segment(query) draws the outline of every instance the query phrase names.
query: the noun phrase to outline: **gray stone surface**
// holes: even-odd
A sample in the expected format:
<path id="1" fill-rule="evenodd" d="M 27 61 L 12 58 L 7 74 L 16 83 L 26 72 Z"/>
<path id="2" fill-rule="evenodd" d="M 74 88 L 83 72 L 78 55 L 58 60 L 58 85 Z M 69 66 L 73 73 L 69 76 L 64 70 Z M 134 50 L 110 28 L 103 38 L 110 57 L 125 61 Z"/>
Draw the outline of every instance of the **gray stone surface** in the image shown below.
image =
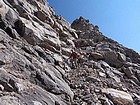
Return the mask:
<path id="1" fill-rule="evenodd" d="M 136 52 L 121 45 L 115 41 L 105 36 L 100 32 L 100 28 L 96 25 L 91 24 L 88 20 L 81 17 L 77 19 L 70 25 L 62 16 L 56 15 L 54 9 L 48 5 L 48 3 L 43 0 L 1 0 L 0 3 L 0 105 L 92 105 L 96 104 L 101 105 L 113 105 L 117 104 L 122 105 L 122 103 L 125 105 L 133 105 L 132 104 L 138 105 L 140 97 L 140 55 Z M 79 63 L 80 66 L 74 69 L 71 68 L 70 63 L 70 59 L 69 57 L 73 48 L 80 53 L 83 61 Z M 109 93 L 113 93 L 113 95 L 108 94 L 108 92 L 102 92 L 101 89 L 107 89 Z M 115 98 L 119 95 L 119 99 Z M 113 88 L 109 91 L 108 88 Z M 127 100 L 124 98 L 126 96 Z"/>

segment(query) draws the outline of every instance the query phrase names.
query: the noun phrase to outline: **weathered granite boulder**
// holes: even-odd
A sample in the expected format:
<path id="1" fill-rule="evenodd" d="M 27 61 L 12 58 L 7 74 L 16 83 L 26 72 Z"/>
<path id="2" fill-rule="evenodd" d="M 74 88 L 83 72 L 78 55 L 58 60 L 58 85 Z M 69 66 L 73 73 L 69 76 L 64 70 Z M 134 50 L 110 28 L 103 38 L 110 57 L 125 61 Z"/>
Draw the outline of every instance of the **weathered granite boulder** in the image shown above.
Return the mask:
<path id="1" fill-rule="evenodd" d="M 104 59 L 103 55 L 97 52 L 92 52 L 89 56 L 90 59 L 97 60 L 103 60 Z"/>
<path id="2" fill-rule="evenodd" d="M 109 88 L 107 89 L 102 89 L 102 92 L 108 95 L 108 96 L 115 104 L 122 105 L 133 105 L 133 100 L 130 94 L 127 93 L 123 91 L 116 90 L 114 89 Z"/>
<path id="3" fill-rule="evenodd" d="M 123 64 L 118 58 L 118 56 L 116 52 L 112 51 L 107 51 L 105 52 L 104 53 L 104 57 L 106 62 L 112 66 L 117 67 L 118 68 L 123 66 Z"/>
<path id="4" fill-rule="evenodd" d="M 47 18 L 46 14 L 41 11 L 37 11 L 36 13 L 35 11 L 35 16 L 37 16 L 37 18 L 44 22 L 45 22 L 46 18 Z"/>

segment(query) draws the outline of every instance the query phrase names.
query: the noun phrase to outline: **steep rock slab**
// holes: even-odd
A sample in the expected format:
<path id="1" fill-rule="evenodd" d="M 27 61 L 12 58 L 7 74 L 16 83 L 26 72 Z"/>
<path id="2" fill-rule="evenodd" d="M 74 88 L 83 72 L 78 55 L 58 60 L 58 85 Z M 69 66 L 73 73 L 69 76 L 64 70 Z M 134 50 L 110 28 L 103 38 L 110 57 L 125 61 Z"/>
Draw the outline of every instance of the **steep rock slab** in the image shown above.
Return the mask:
<path id="1" fill-rule="evenodd" d="M 64 80 L 62 76 L 63 76 L 60 70 L 59 72 L 57 69 L 50 65 L 47 65 L 46 69 L 47 68 L 44 72 L 41 72 L 37 73 L 37 74 L 36 78 L 40 81 L 37 82 L 38 84 L 39 85 L 46 90 L 57 95 L 57 94 L 59 95 L 63 94 L 67 94 L 71 99 L 73 98 L 73 94 L 68 85 Z"/>
<path id="2" fill-rule="evenodd" d="M 40 58 L 41 55 L 39 50 L 37 53 L 37 47 L 36 49 L 31 45 L 24 40 L 20 39 L 15 40 L 10 37 L 7 33 L 0 29 L 0 43 L 1 47 L 0 52 L 1 58 L 0 56 L 1 63 L 0 67 L 4 67 L 6 72 L 7 73 L 1 73 L 0 83 L 4 89 L 1 89 L 7 92 L 16 92 L 22 94 L 23 94 L 25 100 L 21 100 L 21 102 L 25 103 L 28 105 L 30 105 L 38 102 L 34 102 L 34 100 L 36 100 L 43 105 L 47 104 L 52 105 L 56 103 L 59 103 L 63 105 L 67 105 L 64 101 L 66 97 L 70 98 L 67 98 L 67 102 L 71 102 L 69 100 L 73 98 L 73 94 L 65 80 L 64 75 L 64 73 L 60 72 L 64 69 L 56 69 L 55 66 L 51 66 L 54 64 L 50 64 L 50 66 L 47 65 L 45 60 L 42 59 L 44 58 Z M 35 93 L 32 98 L 31 101 L 29 100 L 31 96 L 32 91 L 29 92 L 28 89 L 24 88 L 29 86 L 24 84 L 24 82 L 28 81 L 29 83 L 38 84 L 36 80 L 36 77 L 38 72 L 38 70 L 41 75 L 41 79 L 38 81 L 44 81 L 39 84 L 39 86 L 35 85 L 35 88 L 39 87 L 40 88 L 44 88 L 38 92 L 36 93 L 39 93 L 38 97 Z M 19 103 L 15 100 L 18 98 L 13 98 L 15 105 Z M 11 101 L 7 99 L 7 105 L 11 103 L 12 103 L 12 101 Z M 44 49 L 40 52 L 44 55 L 43 56 L 46 54 L 44 50 Z M 53 45 L 58 42 L 51 40 L 53 41 L 53 43 L 49 42 Z M 21 79 L 22 82 L 15 80 L 19 80 L 16 78 L 21 78 L 22 80 Z M 27 96 L 27 92 L 28 90 L 29 94 Z M 3 97 L 1 101 L 3 104 Z M 51 33 L 48 35 L 53 36 Z M 36 89 L 33 91 L 37 91 Z M 44 93 L 44 97 L 43 95 L 42 93 Z M 7 97 L 11 97 L 10 95 Z M 51 37 L 54 38 L 55 40 L 55 37 Z M 45 102 L 43 101 L 46 100 Z"/>

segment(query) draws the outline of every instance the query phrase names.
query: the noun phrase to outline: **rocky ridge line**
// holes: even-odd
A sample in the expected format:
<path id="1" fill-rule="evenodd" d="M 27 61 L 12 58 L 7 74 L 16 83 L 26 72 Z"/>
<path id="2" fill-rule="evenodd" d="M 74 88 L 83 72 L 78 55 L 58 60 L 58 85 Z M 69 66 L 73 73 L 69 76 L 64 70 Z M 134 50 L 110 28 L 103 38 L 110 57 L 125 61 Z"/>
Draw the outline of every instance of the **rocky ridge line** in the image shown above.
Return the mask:
<path id="1" fill-rule="evenodd" d="M 101 33 L 98 26 L 90 24 L 89 20 L 84 19 L 86 18 L 81 17 L 80 18 L 75 20 L 72 24 L 71 27 L 75 29 L 76 29 L 76 33 L 78 34 L 78 39 L 74 40 L 74 41 L 77 51 L 79 51 L 83 57 L 81 60 L 81 62 L 80 66 L 76 69 L 69 73 L 70 86 L 72 89 L 74 93 L 74 105 L 107 105 L 139 105 L 140 103 L 139 97 L 140 93 L 139 94 L 140 88 L 140 81 L 139 76 L 140 64 L 139 59 L 140 55 L 136 52 L 121 45 L 115 41 L 112 41 L 114 40 L 108 38 Z"/>

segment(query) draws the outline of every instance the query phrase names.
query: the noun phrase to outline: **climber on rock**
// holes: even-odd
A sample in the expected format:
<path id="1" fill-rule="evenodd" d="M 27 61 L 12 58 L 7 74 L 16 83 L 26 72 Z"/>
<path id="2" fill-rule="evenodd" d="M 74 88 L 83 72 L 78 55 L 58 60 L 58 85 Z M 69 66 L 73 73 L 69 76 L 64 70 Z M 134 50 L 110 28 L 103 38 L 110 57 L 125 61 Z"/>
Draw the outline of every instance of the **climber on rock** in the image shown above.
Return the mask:
<path id="1" fill-rule="evenodd" d="M 78 66 L 78 67 L 82 67 L 83 66 L 84 58 L 85 55 L 84 52 L 83 53 L 81 49 L 79 49 L 78 54 L 79 54 L 77 62 Z"/>
<path id="2" fill-rule="evenodd" d="M 79 55 L 76 51 L 72 50 L 71 54 L 69 58 L 70 58 L 71 66 L 73 68 L 77 68 L 78 66 L 77 62 Z"/>

